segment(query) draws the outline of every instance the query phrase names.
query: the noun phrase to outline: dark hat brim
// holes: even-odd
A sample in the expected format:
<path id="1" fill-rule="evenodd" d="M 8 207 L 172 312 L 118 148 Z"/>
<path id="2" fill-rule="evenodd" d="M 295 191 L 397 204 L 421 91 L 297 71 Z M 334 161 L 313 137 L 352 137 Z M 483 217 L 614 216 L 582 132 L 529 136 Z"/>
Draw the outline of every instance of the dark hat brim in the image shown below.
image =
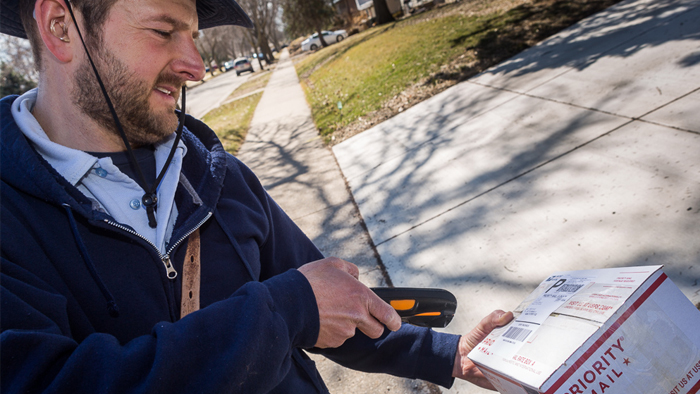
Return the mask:
<path id="1" fill-rule="evenodd" d="M 254 28 L 253 23 L 245 11 L 239 5 L 235 0 L 197 0 L 197 10 L 199 22 L 199 30 L 218 26 L 229 25 L 236 25 L 248 28 Z"/>
<path id="2" fill-rule="evenodd" d="M 252 28 L 254 25 L 244 10 L 233 0 L 197 0 L 197 10 L 199 21 L 199 29 L 205 29 L 218 26 L 227 25 L 236 25 L 248 28 Z M 27 38 L 21 21 L 19 9 L 19 0 L 0 0 L 0 33 L 6 34 L 22 38 Z"/>
<path id="3" fill-rule="evenodd" d="M 22 38 L 27 38 L 27 37 L 22 24 L 19 11 L 19 0 L 0 0 L 0 32 L 6 34 Z"/>

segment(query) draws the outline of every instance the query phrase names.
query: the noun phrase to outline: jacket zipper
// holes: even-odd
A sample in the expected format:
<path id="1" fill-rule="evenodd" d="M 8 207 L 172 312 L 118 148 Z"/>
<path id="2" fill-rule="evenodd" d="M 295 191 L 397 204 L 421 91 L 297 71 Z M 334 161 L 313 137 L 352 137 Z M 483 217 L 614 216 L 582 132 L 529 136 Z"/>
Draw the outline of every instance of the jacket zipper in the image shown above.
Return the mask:
<path id="1" fill-rule="evenodd" d="M 204 219 L 202 220 L 194 227 L 184 235 L 167 250 L 166 254 L 162 254 L 157 246 L 147 238 L 133 230 L 126 227 L 118 223 L 111 221 L 108 219 L 104 219 L 104 222 L 138 237 L 150 244 L 158 254 L 165 268 L 167 277 L 173 281 L 178 275 L 171 262 L 170 255 L 175 248 L 184 240 L 200 227 L 212 216 L 212 212 L 208 212 Z"/>

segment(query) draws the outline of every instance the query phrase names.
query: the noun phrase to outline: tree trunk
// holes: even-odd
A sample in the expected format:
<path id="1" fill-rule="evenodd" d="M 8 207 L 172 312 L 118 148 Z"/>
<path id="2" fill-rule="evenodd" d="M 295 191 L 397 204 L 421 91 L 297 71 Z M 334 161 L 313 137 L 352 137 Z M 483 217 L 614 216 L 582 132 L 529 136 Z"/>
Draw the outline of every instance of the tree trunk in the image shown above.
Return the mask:
<path id="1" fill-rule="evenodd" d="M 207 54 L 206 59 L 206 65 L 209 69 L 209 71 L 212 77 L 214 76 L 214 67 L 212 67 L 212 63 L 214 60 L 213 53 L 209 53 L 211 54 Z"/>
<path id="2" fill-rule="evenodd" d="M 255 52 L 255 56 L 258 60 L 259 64 L 261 70 L 264 70 L 264 68 L 261 60 L 259 56 L 260 50 L 256 42 L 257 35 L 253 34 L 250 29 L 246 29 L 245 31 L 252 48 Z"/>
<path id="3" fill-rule="evenodd" d="M 274 57 L 270 48 L 268 42 L 266 34 L 261 29 L 260 34 L 258 41 L 260 48 L 265 57 L 266 64 L 270 64 L 274 62 Z"/>
<path id="4" fill-rule="evenodd" d="M 386 0 L 373 0 L 376 16 L 376 24 L 379 25 L 395 21 L 394 17 L 390 12 L 387 5 Z"/>
<path id="5" fill-rule="evenodd" d="M 249 46 L 251 50 L 251 51 L 255 51 L 257 47 L 255 40 L 250 30 L 246 28 L 245 32 L 248 39 Z"/>
<path id="6" fill-rule="evenodd" d="M 328 45 L 325 41 L 323 37 L 322 31 L 320 27 L 317 27 L 317 33 L 319 37 L 320 42 L 322 46 L 323 47 L 327 47 Z"/>
<path id="7" fill-rule="evenodd" d="M 274 46 L 275 44 L 275 50 L 276 48 L 279 52 L 281 49 L 281 45 L 280 47 L 279 41 L 277 37 L 277 30 L 275 26 L 273 21 L 273 26 L 271 26 L 272 39 Z"/>
<path id="8" fill-rule="evenodd" d="M 352 26 L 353 22 L 353 20 L 350 5 L 350 0 L 345 0 L 345 4 L 347 17 L 346 22 L 348 27 Z"/>
<path id="9" fill-rule="evenodd" d="M 258 53 L 257 60 L 258 58 L 259 65 L 261 70 L 265 70 L 264 65 L 263 67 L 262 61 L 259 55 L 261 53 Z"/>

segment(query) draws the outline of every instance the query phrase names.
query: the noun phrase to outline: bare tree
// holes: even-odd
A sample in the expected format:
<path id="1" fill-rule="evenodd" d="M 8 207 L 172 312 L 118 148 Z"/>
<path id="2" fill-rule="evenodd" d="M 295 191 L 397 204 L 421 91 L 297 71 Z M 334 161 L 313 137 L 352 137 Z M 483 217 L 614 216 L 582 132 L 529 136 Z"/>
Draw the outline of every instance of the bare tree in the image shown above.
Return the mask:
<path id="1" fill-rule="evenodd" d="M 323 38 L 322 29 L 330 23 L 335 15 L 335 10 L 327 0 L 282 0 L 282 6 L 284 11 L 283 18 L 287 31 L 294 36 L 305 35 L 312 31 L 317 32 L 322 46 L 324 47 L 328 45 Z"/>
<path id="2" fill-rule="evenodd" d="M 248 30 L 249 40 L 253 46 L 260 49 L 258 53 L 262 53 L 265 59 L 268 64 L 275 60 L 269 45 L 269 39 L 270 35 L 269 28 L 277 13 L 276 8 L 273 4 L 274 0 L 240 0 L 239 3 L 248 14 L 254 25 L 252 31 Z"/>
<path id="3" fill-rule="evenodd" d="M 222 29 L 217 27 L 206 30 L 208 31 L 200 31 L 199 39 L 196 41 L 196 45 L 200 54 L 204 62 L 209 68 L 211 75 L 214 76 L 215 71 L 212 65 L 216 62 L 216 58 L 221 55 L 218 54 L 222 50 L 223 44 Z"/>
<path id="4" fill-rule="evenodd" d="M 250 48 L 245 41 L 244 36 L 246 29 L 236 26 L 219 26 L 204 31 L 200 31 L 200 38 L 195 42 L 204 62 L 210 66 L 215 63 L 220 66 L 226 61 L 238 57 L 238 54 L 244 55 Z M 214 67 L 210 67 L 210 74 L 214 75 Z"/>
<path id="5" fill-rule="evenodd" d="M 279 22 L 280 8 L 279 0 L 270 0 L 272 14 L 268 21 L 268 25 L 267 29 L 275 49 L 280 50 L 281 48 L 280 43 L 278 37 L 278 30 Z"/>
<path id="6" fill-rule="evenodd" d="M 236 58 L 244 55 L 251 50 L 250 49 L 245 38 L 245 31 L 248 29 L 236 26 L 221 26 L 223 33 L 222 41 L 223 57 L 228 58 Z"/>
<path id="7" fill-rule="evenodd" d="M 287 35 L 283 19 L 284 11 L 282 5 L 283 0 L 277 0 L 277 4 L 276 8 L 277 12 L 274 21 L 274 26 L 275 28 L 274 33 L 277 38 L 277 43 L 282 44 L 287 43 L 291 40 Z M 282 48 L 278 47 L 278 50 Z"/>

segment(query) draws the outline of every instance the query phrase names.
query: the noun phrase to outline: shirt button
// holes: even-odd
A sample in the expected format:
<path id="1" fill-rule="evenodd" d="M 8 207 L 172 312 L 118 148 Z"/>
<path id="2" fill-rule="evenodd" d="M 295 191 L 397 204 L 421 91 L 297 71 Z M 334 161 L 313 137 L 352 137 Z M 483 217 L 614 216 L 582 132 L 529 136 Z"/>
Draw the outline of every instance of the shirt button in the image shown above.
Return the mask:
<path id="1" fill-rule="evenodd" d="M 141 204 L 139 200 L 138 199 L 134 199 L 130 201 L 129 205 L 132 209 L 136 210 L 140 208 Z"/>
<path id="2" fill-rule="evenodd" d="M 101 177 L 104 178 L 108 175 L 108 172 L 102 168 L 96 168 L 95 171 L 96 174 Z"/>

